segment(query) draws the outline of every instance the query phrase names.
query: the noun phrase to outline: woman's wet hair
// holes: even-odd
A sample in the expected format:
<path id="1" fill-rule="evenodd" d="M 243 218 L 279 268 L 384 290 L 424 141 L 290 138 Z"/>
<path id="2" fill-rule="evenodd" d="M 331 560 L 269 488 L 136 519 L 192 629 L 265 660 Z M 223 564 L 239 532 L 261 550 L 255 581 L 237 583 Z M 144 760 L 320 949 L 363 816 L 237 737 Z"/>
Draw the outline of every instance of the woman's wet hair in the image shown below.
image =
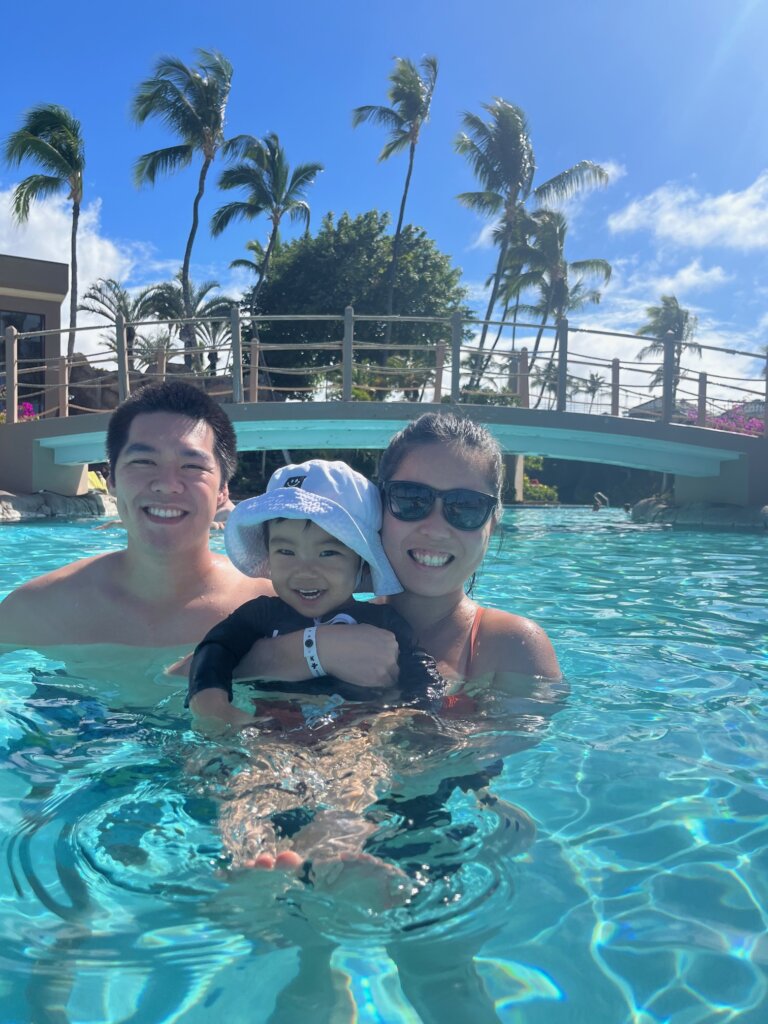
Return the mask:
<path id="1" fill-rule="evenodd" d="M 210 426 L 214 436 L 214 453 L 222 475 L 222 483 L 228 483 L 235 473 L 237 462 L 236 435 L 230 419 L 218 403 L 198 387 L 181 380 L 174 380 L 146 385 L 130 395 L 112 414 L 107 429 L 106 447 L 110 471 L 113 479 L 117 460 L 127 441 L 131 424 L 137 415 L 162 412 L 182 415 L 196 422 L 204 422 Z"/>
<path id="2" fill-rule="evenodd" d="M 410 423 L 393 437 L 380 460 L 378 476 L 382 483 L 392 478 L 405 458 L 414 450 L 427 445 L 442 445 L 459 449 L 469 453 L 485 466 L 490 492 L 497 497 L 497 505 L 493 517 L 496 522 L 502 514 L 501 496 L 504 478 L 502 451 L 497 441 L 485 427 L 468 418 L 449 412 L 426 413 Z"/>

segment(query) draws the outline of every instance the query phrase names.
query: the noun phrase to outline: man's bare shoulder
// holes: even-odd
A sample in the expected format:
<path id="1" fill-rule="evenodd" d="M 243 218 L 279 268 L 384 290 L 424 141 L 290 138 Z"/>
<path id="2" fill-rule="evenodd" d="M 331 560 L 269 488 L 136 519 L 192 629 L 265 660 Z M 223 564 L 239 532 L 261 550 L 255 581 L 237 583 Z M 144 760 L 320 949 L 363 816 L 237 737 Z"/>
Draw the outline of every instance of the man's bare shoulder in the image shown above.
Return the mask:
<path id="1" fill-rule="evenodd" d="M 114 552 L 78 560 L 28 581 L 10 593 L 0 604 L 0 642 L 22 644 L 57 642 L 62 634 L 62 629 L 73 613 L 77 613 L 86 597 L 91 601 L 98 598 L 100 583 L 111 571 L 118 558 L 119 553 Z M 55 636 L 55 640 L 48 640 L 48 635 Z"/>

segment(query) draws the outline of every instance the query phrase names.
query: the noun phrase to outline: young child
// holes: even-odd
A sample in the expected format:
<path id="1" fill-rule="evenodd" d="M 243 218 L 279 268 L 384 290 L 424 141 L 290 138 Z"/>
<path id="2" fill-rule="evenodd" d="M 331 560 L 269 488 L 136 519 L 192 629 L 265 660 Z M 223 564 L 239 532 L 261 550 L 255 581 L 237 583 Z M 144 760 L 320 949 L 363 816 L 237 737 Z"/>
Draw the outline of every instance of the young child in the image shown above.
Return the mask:
<path id="1" fill-rule="evenodd" d="M 377 597 L 402 591 L 380 543 L 381 505 L 378 490 L 372 483 L 344 463 L 312 460 L 302 464 L 285 466 L 273 474 L 263 495 L 240 502 L 230 514 L 225 529 L 225 548 L 234 565 L 248 576 L 270 576 L 278 597 L 261 597 L 243 605 L 209 632 L 196 649 L 192 661 L 187 702 L 196 710 L 198 695 L 207 690 L 220 690 L 231 703 L 233 669 L 257 639 L 303 630 L 308 679 L 298 683 L 260 684 L 260 689 L 293 690 L 304 695 L 327 695 L 338 700 L 324 703 L 333 717 L 336 702 L 381 699 L 384 693 L 346 683 L 325 674 L 318 656 L 314 630 L 320 623 L 368 623 L 395 633 L 400 648 L 399 679 L 388 703 L 417 704 L 439 697 L 443 684 L 432 658 L 414 646 L 408 624 L 388 606 L 355 601 L 354 591 L 370 588 Z M 318 710 L 314 706 L 304 724 L 317 729 Z M 228 717 L 211 709 L 212 717 Z M 370 585 L 361 586 L 367 572 Z M 248 715 L 237 724 L 248 724 Z"/>
<path id="2" fill-rule="evenodd" d="M 256 797 L 250 815 L 235 804 L 223 813 L 225 841 L 239 864 L 295 866 L 305 859 L 294 850 L 286 851 L 281 834 L 286 812 L 305 809 L 311 821 L 299 830 L 312 844 L 312 849 L 345 847 L 345 835 L 359 851 L 373 828 L 359 813 L 376 799 L 388 773 L 383 759 L 369 748 L 363 716 L 395 707 L 427 708 L 438 703 L 445 686 L 433 659 L 414 645 L 408 625 L 391 607 L 355 601 L 354 591 L 369 588 L 378 597 L 401 591 L 380 543 L 381 503 L 377 487 L 344 463 L 312 460 L 285 467 L 273 474 L 263 495 L 243 501 L 230 513 L 225 530 L 225 546 L 235 566 L 249 576 L 270 576 L 277 595 L 247 602 L 209 632 L 195 650 L 190 671 L 188 702 L 196 713 L 235 724 L 259 726 L 261 737 L 277 730 L 281 742 L 277 747 L 260 745 L 258 761 L 236 779 L 235 788 Z M 362 688 L 325 674 L 318 656 L 315 632 L 317 625 L 331 623 L 366 623 L 394 632 L 399 645 L 399 679 L 389 691 Z M 257 639 L 303 630 L 307 677 L 299 683 L 258 683 L 259 690 L 302 695 L 294 698 L 260 701 L 260 714 L 255 718 L 231 707 L 233 669 Z M 334 727 L 353 721 L 357 724 L 340 739 L 334 733 Z"/>

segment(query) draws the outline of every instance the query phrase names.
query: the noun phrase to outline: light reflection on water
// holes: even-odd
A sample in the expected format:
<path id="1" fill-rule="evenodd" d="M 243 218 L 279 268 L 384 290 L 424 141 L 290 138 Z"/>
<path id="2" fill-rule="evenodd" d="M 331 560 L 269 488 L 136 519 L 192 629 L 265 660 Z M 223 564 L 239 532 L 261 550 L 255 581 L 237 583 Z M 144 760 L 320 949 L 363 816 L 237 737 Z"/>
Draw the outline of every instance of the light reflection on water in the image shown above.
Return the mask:
<path id="1" fill-rule="evenodd" d="M 534 818 L 538 831 L 534 845 L 514 858 L 496 817 L 459 790 L 450 799 L 450 816 L 406 837 L 394 821 L 382 819 L 408 863 L 428 862 L 411 905 L 370 915 L 365 906 L 272 874 L 229 871 L 216 824 L 227 775 L 243 763 L 243 750 L 217 748 L 190 731 L 179 693 L 159 686 L 156 698 L 119 704 L 113 681 L 104 686 L 113 699 L 54 672 L 58 666 L 27 652 L 0 656 L 5 747 L 1 808 L 4 839 L 0 883 L 1 986 L 6 1020 L 192 1022 L 228 1015 L 234 1020 L 292 1020 L 305 1010 L 318 1020 L 398 1021 L 474 1020 L 675 1022 L 729 1020 L 759 1024 L 766 1016 L 768 797 L 763 776 L 768 675 L 768 552 L 764 536 L 672 531 L 629 524 L 622 512 L 511 512 L 500 545 L 479 577 L 478 600 L 530 616 L 552 636 L 572 692 L 538 743 L 509 756 L 491 790 Z M 120 546 L 119 532 L 92 533 L 90 523 L 4 528 L 2 585 L 7 589 L 59 561 Z M 425 772 L 431 756 L 466 758 L 466 750 L 452 750 L 448 745 L 421 752 Z M 307 991 L 296 991 L 299 960 Z"/>

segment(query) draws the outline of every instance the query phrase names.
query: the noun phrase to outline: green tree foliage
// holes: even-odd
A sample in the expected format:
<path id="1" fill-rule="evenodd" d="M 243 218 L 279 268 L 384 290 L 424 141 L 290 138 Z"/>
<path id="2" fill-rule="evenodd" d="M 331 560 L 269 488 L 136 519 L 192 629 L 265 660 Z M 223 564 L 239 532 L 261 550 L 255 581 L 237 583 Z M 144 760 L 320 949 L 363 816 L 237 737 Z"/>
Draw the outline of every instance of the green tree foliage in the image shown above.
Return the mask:
<path id="1" fill-rule="evenodd" d="M 197 64 L 191 68 L 175 57 L 163 56 L 156 62 L 153 75 L 139 84 L 132 106 L 133 119 L 140 124 L 153 117 L 157 118 L 182 140 L 180 144 L 147 153 L 138 158 L 134 170 L 135 184 L 154 184 L 158 174 L 175 172 L 189 166 L 197 153 L 202 157 L 196 193 L 193 201 L 192 222 L 185 249 L 180 277 L 185 318 L 193 316 L 190 268 L 192 251 L 199 223 L 199 206 L 205 191 L 207 174 L 219 150 L 223 148 L 225 153 L 239 152 L 243 145 L 242 137 L 225 142 L 224 134 L 226 109 L 230 91 L 233 71 L 231 64 L 222 54 L 199 49 Z M 185 349 L 194 346 L 194 330 L 186 326 L 181 329 Z M 191 354 L 185 353 L 185 360 L 189 366 L 193 361 Z"/>
<path id="2" fill-rule="evenodd" d="M 85 147 L 80 123 L 66 108 L 53 104 L 43 104 L 33 108 L 26 113 L 21 127 L 7 138 L 3 153 L 6 163 L 11 167 L 16 167 L 27 161 L 37 164 L 46 173 L 30 175 L 19 183 L 13 193 L 12 204 L 13 213 L 18 223 L 27 222 L 32 201 L 67 191 L 67 199 L 72 202 L 70 306 L 68 353 L 70 360 L 74 351 L 78 303 L 78 280 L 77 237 L 80 211 L 83 195 L 83 174 L 85 166 Z"/>
<path id="3" fill-rule="evenodd" d="M 646 321 L 635 333 L 659 339 L 644 347 L 638 353 L 638 359 L 642 360 L 650 356 L 657 358 L 663 357 L 665 338 L 670 337 L 675 343 L 675 351 L 673 385 L 673 400 L 682 375 L 681 364 L 682 353 L 687 350 L 701 356 L 702 347 L 693 341 L 697 325 L 697 318 L 686 309 L 681 306 L 675 296 L 661 296 L 661 305 L 646 307 Z M 661 366 L 654 374 L 651 386 L 657 386 L 663 381 L 663 370 Z"/>
<path id="4" fill-rule="evenodd" d="M 388 215 L 371 210 L 354 218 L 345 213 L 336 221 L 329 212 L 315 237 L 308 235 L 279 247 L 273 256 L 272 267 L 258 301 L 262 314 L 325 314 L 339 316 L 337 321 L 266 322 L 258 333 L 265 344 L 307 345 L 341 341 L 343 309 L 351 304 L 357 314 L 380 315 L 385 303 L 388 271 L 392 252 L 392 236 L 387 233 Z M 465 293 L 460 284 L 460 273 L 422 229 L 407 225 L 403 231 L 396 286 L 402 315 L 447 317 L 461 308 Z M 362 398 L 365 393 L 380 398 L 399 388 L 412 398 L 431 380 L 434 358 L 402 350 L 399 345 L 431 344 L 451 338 L 447 324 L 408 324 L 401 327 L 397 346 L 383 367 L 358 368 L 356 385 Z M 340 362 L 340 351 L 267 352 L 272 383 L 280 396 L 307 398 L 315 380 L 311 374 L 298 377 L 273 372 L 282 367 L 318 367 Z M 356 353 L 358 363 L 373 361 L 386 336 L 384 323 L 373 320 L 356 324 L 356 341 L 370 345 L 368 353 Z M 340 368 L 329 377 L 329 385 L 341 385 Z M 251 302 L 246 294 L 244 304 Z"/>
<path id="5" fill-rule="evenodd" d="M 387 286 L 386 315 L 391 316 L 394 310 L 394 295 L 404 216 L 413 170 L 415 154 L 421 130 L 428 119 L 438 72 L 437 58 L 429 55 L 421 61 L 419 69 L 410 59 L 396 58 L 395 67 L 390 76 L 388 96 L 391 106 L 365 105 L 353 109 L 353 127 L 369 121 L 388 130 L 389 138 L 379 156 L 379 161 L 384 161 L 394 154 L 408 149 L 408 165 L 392 247 L 392 253 Z M 385 330 L 385 343 L 391 342 L 392 324 L 387 323 Z"/>

